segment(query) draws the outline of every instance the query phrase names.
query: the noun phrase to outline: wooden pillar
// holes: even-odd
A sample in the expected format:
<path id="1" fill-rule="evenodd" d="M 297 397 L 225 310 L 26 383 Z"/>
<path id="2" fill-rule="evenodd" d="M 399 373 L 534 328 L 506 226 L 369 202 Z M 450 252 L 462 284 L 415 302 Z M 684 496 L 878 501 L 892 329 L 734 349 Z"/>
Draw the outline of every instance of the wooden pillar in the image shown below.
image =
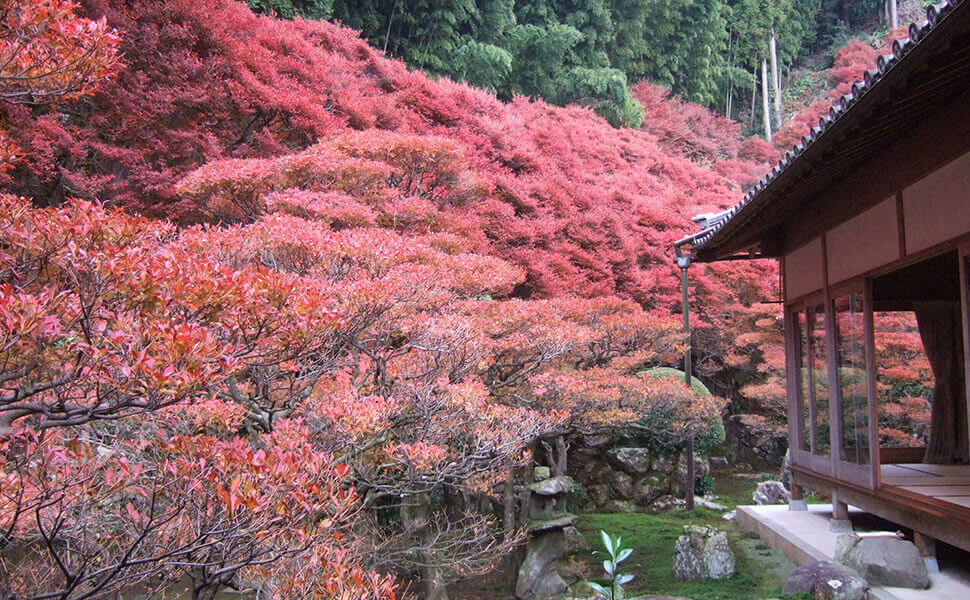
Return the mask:
<path id="1" fill-rule="evenodd" d="M 830 523 L 830 531 L 841 533 L 849 533 L 853 531 L 852 525 L 849 519 L 848 506 L 845 502 L 840 500 L 837 490 L 833 490 L 832 497 L 832 519 Z"/>
<path id="2" fill-rule="evenodd" d="M 928 572 L 933 573 L 939 573 L 939 568 L 936 556 L 936 539 L 916 531 L 914 531 L 914 544 L 917 548 L 922 556 Z"/>

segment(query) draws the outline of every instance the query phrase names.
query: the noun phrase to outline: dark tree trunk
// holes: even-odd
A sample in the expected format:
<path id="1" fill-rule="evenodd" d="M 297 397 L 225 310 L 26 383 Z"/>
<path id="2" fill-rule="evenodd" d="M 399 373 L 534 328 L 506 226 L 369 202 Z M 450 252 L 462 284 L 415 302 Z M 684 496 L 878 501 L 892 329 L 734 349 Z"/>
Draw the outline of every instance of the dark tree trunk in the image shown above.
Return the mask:
<path id="1" fill-rule="evenodd" d="M 552 455 L 550 458 L 550 468 L 552 476 L 561 476 L 566 475 L 568 466 L 568 448 L 562 435 L 555 438 Z"/>
<path id="2" fill-rule="evenodd" d="M 402 525 L 412 541 L 412 546 L 419 549 L 417 555 L 421 566 L 419 570 L 421 577 L 421 584 L 422 596 L 424 600 L 448 600 L 446 581 L 441 569 L 435 566 L 437 562 L 437 558 L 432 550 L 428 548 L 427 530 L 431 515 L 431 500 L 429 492 L 410 496 L 403 499 L 400 512 Z"/>

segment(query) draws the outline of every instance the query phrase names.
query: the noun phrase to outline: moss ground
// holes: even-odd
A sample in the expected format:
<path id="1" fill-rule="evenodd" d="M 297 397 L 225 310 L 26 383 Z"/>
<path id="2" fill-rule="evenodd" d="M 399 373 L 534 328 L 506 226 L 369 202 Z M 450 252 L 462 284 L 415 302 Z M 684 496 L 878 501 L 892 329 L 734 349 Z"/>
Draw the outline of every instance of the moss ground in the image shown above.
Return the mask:
<path id="1" fill-rule="evenodd" d="M 627 563 L 636 578 L 628 588 L 630 595 L 653 594 L 674 596 L 700 600 L 761 600 L 780 597 L 783 584 L 794 565 L 784 556 L 765 547 L 757 537 L 745 534 L 732 522 L 722 521 L 720 512 L 699 508 L 689 512 L 683 510 L 660 514 L 634 513 L 582 514 L 579 528 L 594 548 L 600 547 L 599 531 L 604 530 L 614 536 L 621 535 L 625 543 L 635 551 Z M 679 582 L 674 579 L 672 570 L 675 541 L 688 523 L 709 524 L 727 532 L 737 558 L 738 575 L 728 580 L 692 582 Z M 457 600 L 512 600 L 515 574 L 512 570 L 500 569 L 486 576 L 452 586 L 451 597 Z M 725 472 L 714 475 L 718 501 L 732 509 L 739 504 L 750 504 L 752 494 L 760 477 L 751 474 L 740 476 Z M 579 551 L 567 560 L 571 569 L 579 580 L 601 576 L 601 559 L 589 551 Z M 587 591 L 581 583 L 574 586 L 575 591 Z"/>
<path id="2" fill-rule="evenodd" d="M 784 578 L 790 570 L 790 562 L 782 556 L 766 548 L 756 539 L 745 538 L 735 525 L 720 521 L 721 513 L 699 508 L 692 511 L 676 511 L 660 515 L 644 514 L 586 514 L 580 525 L 582 533 L 594 544 L 599 544 L 599 531 L 604 530 L 614 535 L 621 535 L 626 545 L 634 550 L 627 571 L 637 576 L 629 590 L 640 595 L 646 593 L 685 597 L 695 600 L 761 600 L 780 596 Z M 727 531 L 737 558 L 738 575 L 730 579 L 715 581 L 679 582 L 673 576 L 672 570 L 675 542 L 682 532 L 684 525 L 693 523 L 710 524 Z"/>

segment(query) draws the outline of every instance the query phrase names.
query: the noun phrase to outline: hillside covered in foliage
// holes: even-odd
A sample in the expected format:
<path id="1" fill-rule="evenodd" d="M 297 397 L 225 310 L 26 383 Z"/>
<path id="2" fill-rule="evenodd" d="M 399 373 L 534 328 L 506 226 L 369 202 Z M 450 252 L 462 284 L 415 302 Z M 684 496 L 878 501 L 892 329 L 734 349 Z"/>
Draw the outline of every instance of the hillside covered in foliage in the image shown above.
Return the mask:
<path id="1" fill-rule="evenodd" d="M 762 89 L 775 105 L 772 127 L 782 125 L 782 100 L 789 96 L 787 83 L 794 71 L 814 61 L 819 53 L 829 57 L 855 34 L 879 28 L 884 31 L 905 21 L 916 0 L 838 0 L 681 0 L 662 2 L 647 0 L 503 0 L 440 2 L 421 0 L 368 1 L 350 0 L 247 0 L 255 11 L 290 18 L 332 19 L 360 31 L 375 46 L 415 67 L 495 92 L 506 101 L 519 94 L 561 105 L 574 103 L 592 107 L 614 125 L 638 126 L 643 114 L 630 88 L 643 78 L 667 86 L 680 97 L 754 125 L 757 113 L 767 108 L 757 98 L 769 72 L 759 72 L 763 64 L 771 66 L 772 84 Z"/>
<path id="2" fill-rule="evenodd" d="M 690 301 L 703 317 L 693 333 L 697 371 L 718 396 L 703 395 L 677 381 L 642 376 L 647 369 L 676 365 L 685 347 L 678 319 L 680 289 L 670 244 L 690 229 L 690 216 L 727 207 L 777 158 L 778 148 L 759 138 L 742 139 L 740 126 L 649 82 L 629 89 L 644 115 L 641 128 L 615 128 L 590 108 L 516 96 L 505 102 L 489 91 L 416 72 L 367 43 L 355 30 L 325 21 L 277 20 L 231 0 L 17 1 L 2 17 L 0 85 L 0 485 L 0 596 L 16 598 L 82 598 L 182 588 L 201 600 L 238 588 L 270 597 L 392 598 L 419 590 L 426 598 L 447 598 L 446 584 L 489 570 L 522 541 L 528 515 L 518 494 L 538 463 L 562 474 L 569 440 L 635 424 L 679 451 L 686 438 L 716 430 L 726 400 L 777 421 L 783 417 L 779 317 L 774 305 L 778 275 L 772 265 L 719 265 L 697 269 Z M 873 56 L 857 49 L 830 75 L 835 85 Z M 808 118 L 790 123 L 793 137 Z"/>

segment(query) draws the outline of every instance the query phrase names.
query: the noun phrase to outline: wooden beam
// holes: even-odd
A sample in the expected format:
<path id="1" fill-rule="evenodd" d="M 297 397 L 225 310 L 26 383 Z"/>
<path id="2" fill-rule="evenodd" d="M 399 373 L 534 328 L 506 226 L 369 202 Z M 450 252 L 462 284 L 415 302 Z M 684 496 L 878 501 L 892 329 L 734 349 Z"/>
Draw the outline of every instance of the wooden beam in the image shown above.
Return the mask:
<path id="1" fill-rule="evenodd" d="M 875 356 L 873 303 L 872 284 L 871 280 L 866 280 L 864 291 L 864 318 L 867 388 L 868 432 L 870 471 L 869 488 L 874 489 L 880 486 L 881 472 L 880 447 L 878 437 L 878 413 L 877 380 Z"/>
<path id="2" fill-rule="evenodd" d="M 793 466 L 793 479 L 798 485 L 824 493 L 838 493 L 839 500 L 914 531 L 919 531 L 923 534 L 970 552 L 970 511 L 962 507 L 947 503 L 932 504 L 932 499 L 913 494 L 908 497 L 894 493 L 898 488 L 884 487 L 874 491 L 835 481 L 831 478 Z"/>
<path id="3" fill-rule="evenodd" d="M 898 448 L 880 447 L 879 455 L 881 464 L 894 464 L 921 463 L 925 455 L 926 449 L 925 447 L 905 448 Z"/>
<path id="4" fill-rule="evenodd" d="M 970 88 L 918 124 L 914 123 L 911 130 L 846 177 L 818 196 L 808 205 L 791 212 L 783 225 L 781 248 L 787 252 L 800 246 L 828 230 L 890 197 L 970 150 Z"/>
<path id="5" fill-rule="evenodd" d="M 964 346 L 964 368 L 965 400 L 968 405 L 967 415 L 968 421 L 968 431 L 970 431 L 970 241 L 961 245 L 958 252 L 960 285 L 962 300 L 961 304 Z"/>
<path id="6" fill-rule="evenodd" d="M 899 259 L 905 258 L 907 254 L 905 224 L 905 213 L 904 209 L 902 189 L 901 188 L 897 190 L 895 197 L 897 222 L 897 231 L 899 247 Z"/>

